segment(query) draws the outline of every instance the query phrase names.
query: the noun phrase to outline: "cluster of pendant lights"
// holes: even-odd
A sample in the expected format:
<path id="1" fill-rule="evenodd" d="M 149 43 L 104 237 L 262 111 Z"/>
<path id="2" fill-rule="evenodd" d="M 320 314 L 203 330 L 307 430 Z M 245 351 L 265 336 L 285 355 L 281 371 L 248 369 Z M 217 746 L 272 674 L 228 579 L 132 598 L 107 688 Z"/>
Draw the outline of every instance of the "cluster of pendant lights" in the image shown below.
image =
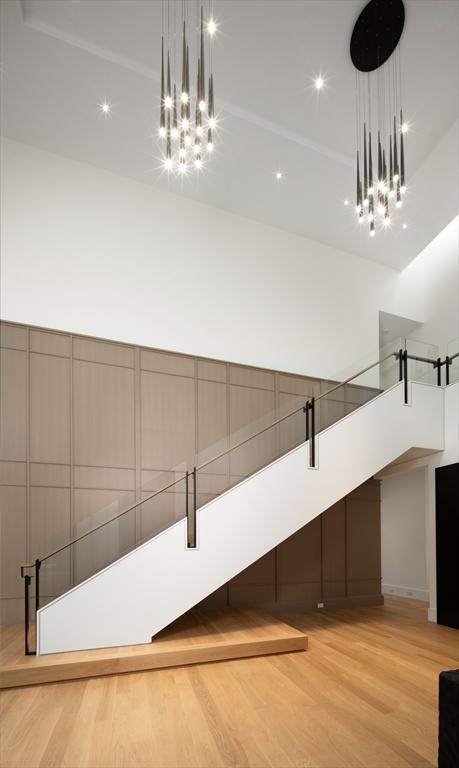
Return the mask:
<path id="1" fill-rule="evenodd" d="M 396 50 L 404 19 L 403 0 L 388 0 L 391 7 L 383 0 L 369 0 L 355 26 L 351 43 L 351 56 L 357 71 L 356 92 L 356 129 L 357 137 L 356 210 L 359 223 L 367 222 L 370 236 L 374 236 L 378 227 L 391 224 L 393 210 L 401 207 L 406 188 L 404 135 L 408 127 L 404 121 L 401 103 L 400 49 Z M 216 28 L 210 0 L 205 21 L 203 4 L 198 0 L 162 0 L 163 31 L 161 57 L 161 84 L 159 133 L 162 144 L 162 165 L 167 172 L 182 176 L 203 170 L 214 149 L 214 139 L 217 126 L 214 97 L 214 83 L 212 69 L 212 44 Z M 390 47 L 380 62 L 380 37 L 377 37 L 377 59 L 371 62 L 372 54 L 368 46 L 368 14 L 380 14 L 381 7 L 395 19 L 395 25 L 402 24 L 399 31 L 386 27 L 389 37 L 384 43 Z M 196 88 L 193 92 L 190 79 L 190 69 L 196 76 Z M 359 26 L 361 19 L 365 24 L 363 46 Z M 403 15 L 399 18 L 394 15 L 392 6 L 398 6 Z M 195 61 L 190 63 L 190 42 L 195 54 Z M 206 63 L 210 73 L 206 79 Z M 177 10 L 180 5 L 182 10 L 178 15 Z"/>
<path id="2" fill-rule="evenodd" d="M 388 227 L 396 218 L 396 209 L 401 208 L 406 189 L 405 172 L 405 153 L 404 138 L 409 125 L 403 120 L 402 99 L 402 85 L 400 55 L 400 42 L 405 20 L 404 0 L 369 0 L 358 17 L 351 37 L 350 54 L 356 70 L 356 208 L 359 223 L 367 223 L 370 237 L 374 237 L 377 229 Z"/>
<path id="3" fill-rule="evenodd" d="M 163 146 L 163 167 L 168 171 L 183 176 L 193 172 L 201 172 L 214 149 L 214 138 L 217 125 L 216 120 L 212 66 L 212 39 L 216 30 L 216 25 L 210 12 L 204 29 L 204 8 L 196 4 L 196 18 L 189 19 L 193 4 L 185 0 L 182 4 L 182 16 L 177 26 L 177 1 L 173 0 L 173 17 L 171 30 L 171 0 L 167 0 L 167 11 L 163 2 L 163 30 L 167 24 L 167 34 L 162 35 L 160 117 L 159 133 Z M 196 91 L 192 92 L 190 81 L 190 49 L 188 33 L 190 28 L 197 29 L 196 42 L 196 60 L 192 71 L 196 72 Z M 206 46 L 208 50 L 207 59 L 210 71 L 206 80 Z M 180 67 L 174 68 L 180 51 L 181 57 Z"/>
<path id="4" fill-rule="evenodd" d="M 375 222 L 378 214 L 381 218 L 384 226 L 389 226 L 391 219 L 392 207 L 401 208 L 406 189 L 405 178 L 404 135 L 407 129 L 407 124 L 403 122 L 403 114 L 400 110 L 400 122 L 393 118 L 393 132 L 389 136 L 389 148 L 382 146 L 381 133 L 378 129 L 377 146 L 377 176 L 373 172 L 372 133 L 370 129 L 367 133 L 366 122 L 363 128 L 363 169 L 360 163 L 360 149 L 357 150 L 357 170 L 356 211 L 358 215 L 359 223 L 368 222 L 370 237 L 375 235 Z"/>

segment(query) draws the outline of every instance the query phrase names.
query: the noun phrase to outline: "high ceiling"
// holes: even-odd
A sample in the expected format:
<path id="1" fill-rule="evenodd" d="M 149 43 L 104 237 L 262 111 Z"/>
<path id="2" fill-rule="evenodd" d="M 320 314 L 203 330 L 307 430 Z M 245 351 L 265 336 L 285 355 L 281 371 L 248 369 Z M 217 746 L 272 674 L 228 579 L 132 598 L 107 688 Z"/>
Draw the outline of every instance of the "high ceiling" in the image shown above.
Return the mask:
<path id="1" fill-rule="evenodd" d="M 158 170 L 159 150 L 156 137 L 158 116 L 161 1 L 155 0 L 10 0 L 2 3 L 2 54 L 3 76 L 2 127 L 3 135 L 151 184 L 400 269 L 408 263 L 457 214 L 457 181 L 452 181 L 452 194 L 445 196 L 445 185 L 432 189 L 433 172 L 442 167 L 436 155 L 454 142 L 458 113 L 458 3 L 454 0 L 406 0 L 406 23 L 401 45 L 404 109 L 411 128 L 406 140 L 407 199 L 398 216 L 398 225 L 370 240 L 354 217 L 355 77 L 348 50 L 353 25 L 364 3 L 360 0 L 214 0 L 214 12 L 219 24 L 214 56 L 215 92 L 221 123 L 217 151 L 207 171 L 199 179 L 169 180 Z M 105 98 L 112 104 L 112 115 L 104 119 L 97 107 Z M 313 78 L 320 73 L 326 78 L 325 88 L 319 93 L 313 88 Z M 279 183 L 274 177 L 278 168 L 285 174 Z"/>

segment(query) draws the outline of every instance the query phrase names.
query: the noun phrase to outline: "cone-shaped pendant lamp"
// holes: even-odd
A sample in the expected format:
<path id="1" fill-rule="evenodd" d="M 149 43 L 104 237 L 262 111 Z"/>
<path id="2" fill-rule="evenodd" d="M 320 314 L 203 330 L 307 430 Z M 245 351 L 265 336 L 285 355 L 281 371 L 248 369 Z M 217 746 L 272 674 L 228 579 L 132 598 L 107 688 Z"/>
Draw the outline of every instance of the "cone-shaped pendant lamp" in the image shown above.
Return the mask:
<path id="1" fill-rule="evenodd" d="M 371 131 L 369 131 L 369 155 L 368 159 L 369 167 L 369 172 L 368 170 L 369 175 L 368 184 L 369 188 L 368 192 L 372 197 L 374 194 L 373 178 L 372 159 L 372 150 Z"/>
<path id="2" fill-rule="evenodd" d="M 363 193 L 364 197 L 364 202 L 368 200 L 368 178 L 367 157 L 367 153 L 366 130 L 366 124 L 364 124 L 364 179 L 363 183 L 364 191 Z"/>
<path id="3" fill-rule="evenodd" d="M 404 150 L 404 127 L 402 111 L 400 111 L 400 125 L 401 129 L 400 136 L 400 173 L 401 191 L 404 192 L 405 190 L 405 173 Z"/>
<path id="4" fill-rule="evenodd" d="M 165 131 L 165 108 L 164 103 L 165 93 L 164 70 L 164 39 L 162 36 L 161 51 L 161 85 L 160 108 L 160 130 Z"/>
<path id="5" fill-rule="evenodd" d="M 361 193 L 360 171 L 359 160 L 359 150 L 357 150 L 357 161 L 356 190 L 356 209 L 359 214 L 362 206 Z"/>
<path id="6" fill-rule="evenodd" d="M 389 164 L 390 162 L 389 169 L 389 191 L 393 192 L 394 188 L 393 175 L 393 161 L 392 142 L 392 138 L 390 135 L 389 139 L 390 153 Z"/>

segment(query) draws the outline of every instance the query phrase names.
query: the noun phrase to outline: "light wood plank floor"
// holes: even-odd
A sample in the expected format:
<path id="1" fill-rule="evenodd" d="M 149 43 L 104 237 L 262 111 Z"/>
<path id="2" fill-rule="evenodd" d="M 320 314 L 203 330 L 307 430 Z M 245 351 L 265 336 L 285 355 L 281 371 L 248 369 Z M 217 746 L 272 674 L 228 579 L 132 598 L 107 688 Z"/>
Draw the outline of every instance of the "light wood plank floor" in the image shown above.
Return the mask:
<path id="1" fill-rule="evenodd" d="M 427 623 L 425 605 L 392 597 L 383 606 L 291 615 L 285 618 L 309 636 L 309 650 L 302 653 L 247 659 L 9 690 L 1 693 L 1 765 L 5 768 L 34 766 L 72 768 L 215 768 L 222 766 L 293 768 L 392 768 L 436 766 L 438 672 L 459 666 L 459 632 Z"/>

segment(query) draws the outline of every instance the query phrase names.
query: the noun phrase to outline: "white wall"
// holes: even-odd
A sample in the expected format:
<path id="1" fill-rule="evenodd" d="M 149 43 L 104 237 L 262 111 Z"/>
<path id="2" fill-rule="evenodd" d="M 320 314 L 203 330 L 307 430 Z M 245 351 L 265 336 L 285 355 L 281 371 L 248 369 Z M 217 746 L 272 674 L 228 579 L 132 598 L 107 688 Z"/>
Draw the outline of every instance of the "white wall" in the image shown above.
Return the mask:
<path id="1" fill-rule="evenodd" d="M 429 594 L 429 620 L 436 622 L 437 611 L 436 592 L 436 548 L 435 525 L 435 471 L 437 467 L 448 465 L 459 461 L 459 382 L 449 386 L 445 389 L 444 410 L 444 451 L 420 458 L 404 465 L 387 470 L 379 474 L 382 479 L 381 500 L 386 516 L 395 514 L 406 499 L 410 482 L 408 471 L 422 469 L 424 481 L 422 492 L 425 498 L 426 511 L 425 530 L 427 565 L 427 587 Z M 392 475 L 400 472 L 400 483 L 395 486 L 391 483 Z M 392 538 L 398 534 L 396 530 L 391 533 Z"/>
<path id="2" fill-rule="evenodd" d="M 422 301 L 423 311 L 423 324 L 409 335 L 412 338 L 431 344 L 438 344 L 440 348 L 439 353 L 442 358 L 447 352 L 447 342 L 459 337 L 459 215 L 450 224 L 401 272 L 401 285 L 417 292 Z"/>
<path id="3" fill-rule="evenodd" d="M 421 583 L 421 574 L 415 570 L 415 561 L 419 566 L 423 562 L 421 537 L 426 537 L 427 581 L 430 597 L 429 618 L 436 621 L 435 491 L 435 467 L 459 461 L 459 416 L 456 390 L 450 390 L 446 399 L 447 407 L 445 413 L 446 451 L 439 455 L 416 462 L 413 466 L 423 466 L 425 475 L 420 475 L 417 489 L 410 474 L 404 474 L 397 478 L 385 479 L 382 484 L 381 498 L 383 521 L 385 528 L 387 573 L 384 572 L 384 547 L 383 552 L 383 582 L 418 588 L 415 582 Z M 401 274 L 400 290 L 407 286 L 416 291 L 422 301 L 424 322 L 409 335 L 410 339 L 439 346 L 440 357 L 459 350 L 457 341 L 448 347 L 448 343 L 459 337 L 459 217 L 456 217 L 419 255 Z M 425 496 L 426 514 L 426 531 L 414 531 L 416 516 L 414 505 L 421 502 L 421 495 Z M 410 509 L 406 524 L 411 527 L 414 539 L 410 537 L 403 526 L 400 509 Z M 412 344 L 411 352 L 431 356 L 432 352 L 421 344 Z M 390 563 L 387 548 L 388 541 L 395 541 L 400 537 L 396 551 Z M 424 365 L 420 364 L 415 367 L 418 374 L 426 373 L 431 381 L 435 380 L 434 372 L 427 373 Z M 412 575 L 412 583 L 404 585 L 402 578 L 408 578 L 408 573 Z"/>
<path id="4" fill-rule="evenodd" d="M 379 351 L 379 310 L 425 322 L 414 336 L 441 345 L 458 334 L 458 222 L 457 218 L 401 273 L 309 240 L 258 223 L 11 140 L 2 141 L 2 190 L 1 312 L 4 319 L 99 336 L 122 341 L 322 377 L 333 377 L 342 371 L 350 372 L 377 358 Z M 435 607 L 432 531 L 432 480 L 427 491 L 428 521 L 428 579 L 434 613 Z"/>
<path id="5" fill-rule="evenodd" d="M 381 518 L 382 590 L 385 593 L 411 597 L 422 600 L 428 600 L 426 554 L 426 518 L 425 469 L 421 468 L 404 475 L 390 477 L 384 480 L 382 486 Z"/>
<path id="6" fill-rule="evenodd" d="M 329 378 L 378 359 L 378 313 L 379 309 L 422 320 L 422 302 L 417 291 L 394 270 L 285 232 L 26 145 L 4 139 L 2 150 L 3 181 L 2 196 L 2 316 L 6 319 L 178 351 Z"/>

